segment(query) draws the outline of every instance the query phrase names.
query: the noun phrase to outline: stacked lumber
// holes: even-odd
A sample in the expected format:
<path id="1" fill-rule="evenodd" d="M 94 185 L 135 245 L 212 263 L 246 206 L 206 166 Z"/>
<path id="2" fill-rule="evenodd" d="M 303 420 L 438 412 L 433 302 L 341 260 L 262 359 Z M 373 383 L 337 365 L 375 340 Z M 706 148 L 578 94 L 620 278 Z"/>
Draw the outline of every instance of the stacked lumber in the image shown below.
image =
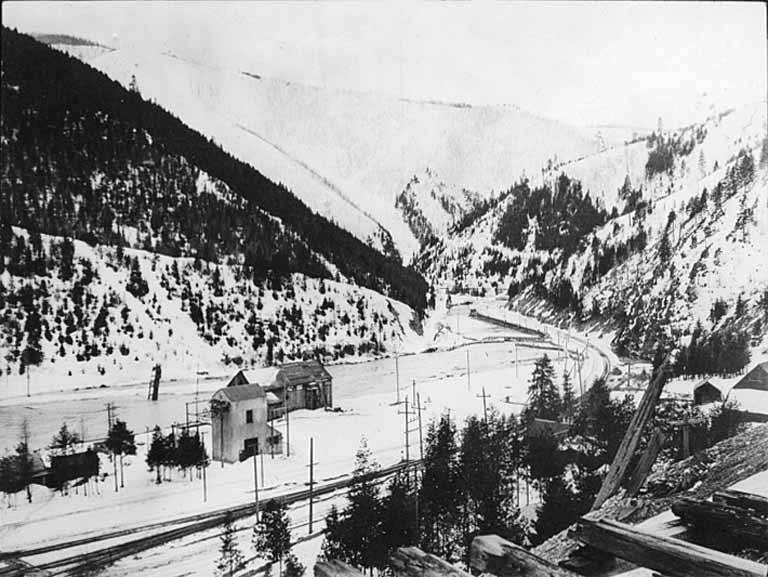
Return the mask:
<path id="1" fill-rule="evenodd" d="M 581 542 L 643 567 L 657 571 L 667 577 L 766 577 L 768 573 L 768 566 L 669 537 L 661 537 L 641 531 L 630 525 L 608 520 L 593 520 L 582 518 L 569 535 Z"/>

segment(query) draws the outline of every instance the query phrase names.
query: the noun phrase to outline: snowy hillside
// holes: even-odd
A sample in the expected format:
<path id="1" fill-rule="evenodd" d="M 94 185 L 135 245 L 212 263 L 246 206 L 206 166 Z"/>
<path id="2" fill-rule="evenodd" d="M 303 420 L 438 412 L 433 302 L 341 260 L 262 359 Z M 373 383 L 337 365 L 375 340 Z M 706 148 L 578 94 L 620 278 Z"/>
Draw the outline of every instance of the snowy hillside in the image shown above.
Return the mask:
<path id="1" fill-rule="evenodd" d="M 271 179 L 285 184 L 311 207 L 380 249 L 388 249 L 388 232 L 406 262 L 420 244 L 395 206 L 395 199 L 413 176 L 429 165 L 448 184 L 486 194 L 506 187 L 523 173 L 536 174 L 553 154 L 562 159 L 578 158 L 598 151 L 594 136 L 554 121 L 541 119 L 514 107 L 481 107 L 444 103 L 411 101 L 371 94 L 328 90 L 260 76 L 257 71 L 228 70 L 185 59 L 183 55 L 119 49 L 88 59 L 89 63 L 127 87 L 134 76 L 142 94 L 170 110 L 191 127 L 207 135 L 243 161 L 249 162 Z"/>
<path id="2" fill-rule="evenodd" d="M 397 197 L 395 205 L 412 232 L 422 245 L 433 238 L 440 238 L 446 235 L 450 229 L 472 214 L 486 207 L 486 201 L 478 194 L 465 188 L 459 189 L 444 182 L 427 167 L 424 172 L 413 177 Z"/>
<path id="3" fill-rule="evenodd" d="M 768 170 L 765 104 L 761 103 L 714 116 L 702 124 L 606 150 L 576 162 L 554 167 L 530 185 L 516 185 L 505 198 L 467 228 L 453 237 L 427 247 L 416 260 L 423 273 L 435 283 L 473 292 L 508 292 L 517 303 L 534 295 L 576 312 L 582 318 L 611 318 L 618 327 L 616 345 L 648 354 L 659 341 L 673 340 L 690 333 L 698 320 L 710 331 L 737 325 L 752 335 L 753 346 L 758 346 L 768 327 L 764 322 L 768 271 L 763 263 L 768 245 Z M 578 201 L 575 212 L 540 210 L 526 213 L 519 200 L 521 194 L 547 197 L 556 189 L 552 202 L 563 195 L 562 173 L 570 177 L 569 191 L 579 183 L 593 203 Z M 566 230 L 595 205 L 601 210 L 574 246 Z M 710 321 L 713 304 L 721 298 L 726 302 L 726 316 Z M 548 219 L 555 225 L 545 239 L 541 235 Z"/>
<path id="4" fill-rule="evenodd" d="M 197 365 L 214 374 L 222 374 L 237 366 L 258 366 L 316 356 L 326 362 L 372 356 L 413 343 L 419 339 L 412 329 L 413 312 L 406 306 L 374 292 L 342 282 L 313 279 L 297 273 L 286 279 L 271 276 L 260 282 L 244 274 L 243 266 L 211 263 L 190 258 L 164 256 L 140 250 L 88 245 L 75 240 L 70 274 L 49 259 L 63 251 L 64 239 L 42 235 L 36 257 L 49 263 L 43 273 L 25 277 L 6 269 L 0 276 L 0 316 L 3 320 L 0 336 L 4 397 L 24 394 L 27 370 L 31 372 L 36 392 L 148 380 L 154 363 L 161 363 L 164 378 L 188 377 Z M 14 227 L 12 244 L 31 245 L 29 233 Z M 30 368 L 31 356 L 40 355 L 40 362 Z"/>

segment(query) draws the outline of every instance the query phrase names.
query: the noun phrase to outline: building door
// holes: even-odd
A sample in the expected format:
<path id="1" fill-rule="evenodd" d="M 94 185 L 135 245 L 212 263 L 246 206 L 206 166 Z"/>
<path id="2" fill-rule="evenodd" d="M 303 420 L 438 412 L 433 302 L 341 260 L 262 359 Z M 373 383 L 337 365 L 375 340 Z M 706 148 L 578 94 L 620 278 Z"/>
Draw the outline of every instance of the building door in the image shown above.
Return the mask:
<path id="1" fill-rule="evenodd" d="M 244 439 L 244 452 L 248 455 L 259 454 L 259 440 L 257 437 L 255 438 Z"/>

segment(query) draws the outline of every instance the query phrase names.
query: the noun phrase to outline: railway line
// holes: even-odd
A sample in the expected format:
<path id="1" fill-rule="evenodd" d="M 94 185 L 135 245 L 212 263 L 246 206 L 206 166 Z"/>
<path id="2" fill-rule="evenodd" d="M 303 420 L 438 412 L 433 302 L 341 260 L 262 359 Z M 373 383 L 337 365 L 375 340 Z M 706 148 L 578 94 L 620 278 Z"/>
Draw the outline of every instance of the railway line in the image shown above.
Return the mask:
<path id="1" fill-rule="evenodd" d="M 40 575 L 54 576 L 76 574 L 86 569 L 95 568 L 109 564 L 118 560 L 223 524 L 229 519 L 236 520 L 255 515 L 257 511 L 256 503 L 248 503 L 203 513 L 101 534 L 97 536 L 72 540 L 37 548 L 0 553 L 0 560 L 7 562 L 7 568 L 0 568 L 0 577 L 15 577 L 29 574 L 33 571 Z M 88 552 L 66 555 L 54 560 L 33 565 L 28 562 L 27 558 L 66 550 L 147 532 L 152 533 Z M 349 487 L 354 479 L 350 476 L 330 483 L 314 486 L 313 497 L 323 496 Z M 419 460 L 401 462 L 373 473 L 370 478 L 383 480 L 409 468 L 421 466 Z M 310 499 L 310 489 L 303 489 L 261 500 L 260 506 L 277 499 L 287 505 Z"/>

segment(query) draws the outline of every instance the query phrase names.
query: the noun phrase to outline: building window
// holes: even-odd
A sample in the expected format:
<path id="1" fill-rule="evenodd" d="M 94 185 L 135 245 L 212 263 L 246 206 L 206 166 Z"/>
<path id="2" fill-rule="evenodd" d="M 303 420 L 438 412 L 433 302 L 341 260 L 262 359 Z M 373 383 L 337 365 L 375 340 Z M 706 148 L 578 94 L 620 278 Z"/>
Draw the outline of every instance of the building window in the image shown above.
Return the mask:
<path id="1" fill-rule="evenodd" d="M 253 411 L 251 410 L 246 410 L 246 423 L 253 423 Z"/>

